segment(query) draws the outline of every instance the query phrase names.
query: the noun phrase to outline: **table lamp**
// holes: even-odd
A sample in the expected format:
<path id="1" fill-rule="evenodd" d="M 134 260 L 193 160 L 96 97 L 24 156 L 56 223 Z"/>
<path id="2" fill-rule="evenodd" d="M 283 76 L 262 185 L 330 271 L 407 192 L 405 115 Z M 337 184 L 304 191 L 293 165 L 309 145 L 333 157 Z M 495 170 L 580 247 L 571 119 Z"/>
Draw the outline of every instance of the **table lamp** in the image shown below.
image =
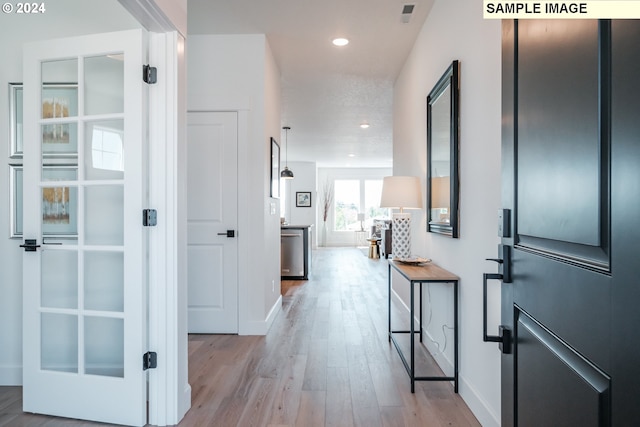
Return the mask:
<path id="1" fill-rule="evenodd" d="M 422 196 L 419 178 L 411 176 L 389 176 L 383 178 L 383 183 L 380 207 L 389 208 L 400 208 L 400 213 L 393 213 L 392 218 L 393 223 L 392 232 L 392 253 L 395 258 L 403 259 L 410 258 L 411 254 L 411 213 L 404 213 L 404 209 L 422 209 Z"/>
<path id="2" fill-rule="evenodd" d="M 360 231 L 364 231 L 363 222 L 365 218 L 365 214 L 363 213 L 358 213 L 357 216 L 357 220 L 360 221 L 361 228 Z"/>

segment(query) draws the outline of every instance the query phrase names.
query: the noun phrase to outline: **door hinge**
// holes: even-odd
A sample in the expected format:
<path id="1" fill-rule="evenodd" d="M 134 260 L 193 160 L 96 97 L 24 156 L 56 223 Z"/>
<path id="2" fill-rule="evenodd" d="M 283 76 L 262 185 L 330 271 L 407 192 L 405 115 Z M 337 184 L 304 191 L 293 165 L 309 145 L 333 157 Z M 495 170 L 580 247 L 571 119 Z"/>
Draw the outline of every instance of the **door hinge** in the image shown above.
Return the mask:
<path id="1" fill-rule="evenodd" d="M 143 226 L 149 227 L 158 225 L 157 224 L 157 211 L 154 209 L 144 209 L 143 212 Z"/>
<path id="2" fill-rule="evenodd" d="M 157 68 L 155 67 L 151 67 L 151 66 L 147 64 L 148 65 L 143 65 L 143 81 L 148 84 L 153 84 L 157 83 Z"/>
<path id="3" fill-rule="evenodd" d="M 155 352 L 148 352 L 143 355 L 143 370 L 153 369 L 157 368 L 157 353 Z"/>

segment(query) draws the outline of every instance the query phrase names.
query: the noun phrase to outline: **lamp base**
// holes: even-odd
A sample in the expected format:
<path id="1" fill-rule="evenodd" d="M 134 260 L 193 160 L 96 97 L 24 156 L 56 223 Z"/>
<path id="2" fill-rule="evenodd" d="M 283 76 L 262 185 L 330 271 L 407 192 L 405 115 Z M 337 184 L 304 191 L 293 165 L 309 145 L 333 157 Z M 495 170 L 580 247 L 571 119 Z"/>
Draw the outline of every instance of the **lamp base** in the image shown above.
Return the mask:
<path id="1" fill-rule="evenodd" d="M 392 232 L 392 253 L 394 258 L 410 258 L 411 254 L 411 214 L 405 213 L 394 213 L 392 216 L 393 225 Z"/>

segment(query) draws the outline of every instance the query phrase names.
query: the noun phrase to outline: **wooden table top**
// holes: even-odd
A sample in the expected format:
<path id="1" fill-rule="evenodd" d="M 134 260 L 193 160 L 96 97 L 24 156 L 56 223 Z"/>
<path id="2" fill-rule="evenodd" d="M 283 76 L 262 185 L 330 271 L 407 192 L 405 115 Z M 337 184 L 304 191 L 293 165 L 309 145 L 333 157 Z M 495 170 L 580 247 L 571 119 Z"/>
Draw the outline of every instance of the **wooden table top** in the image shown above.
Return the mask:
<path id="1" fill-rule="evenodd" d="M 411 281 L 422 282 L 449 282 L 458 281 L 459 277 L 448 271 L 440 267 L 432 262 L 418 265 L 412 265 L 389 259 L 388 261 L 390 265 L 398 271 L 402 276 Z"/>

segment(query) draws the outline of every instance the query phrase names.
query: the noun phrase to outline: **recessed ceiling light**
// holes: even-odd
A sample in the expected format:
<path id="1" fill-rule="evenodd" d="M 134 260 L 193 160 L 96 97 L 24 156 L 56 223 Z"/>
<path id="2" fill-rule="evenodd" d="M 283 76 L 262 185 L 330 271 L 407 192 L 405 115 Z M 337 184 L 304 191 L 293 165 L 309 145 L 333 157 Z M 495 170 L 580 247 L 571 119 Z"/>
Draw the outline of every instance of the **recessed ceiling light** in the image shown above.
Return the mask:
<path id="1" fill-rule="evenodd" d="M 335 38 L 337 39 L 333 39 L 332 43 L 336 46 L 344 46 L 348 44 L 349 42 L 349 40 L 345 38 Z"/>
<path id="2" fill-rule="evenodd" d="M 347 156 L 352 158 L 355 157 L 355 154 L 352 153 Z"/>
<path id="3" fill-rule="evenodd" d="M 366 129 L 370 127 L 370 125 L 366 122 L 362 122 L 364 123 L 360 124 L 360 126 L 362 129 Z"/>

